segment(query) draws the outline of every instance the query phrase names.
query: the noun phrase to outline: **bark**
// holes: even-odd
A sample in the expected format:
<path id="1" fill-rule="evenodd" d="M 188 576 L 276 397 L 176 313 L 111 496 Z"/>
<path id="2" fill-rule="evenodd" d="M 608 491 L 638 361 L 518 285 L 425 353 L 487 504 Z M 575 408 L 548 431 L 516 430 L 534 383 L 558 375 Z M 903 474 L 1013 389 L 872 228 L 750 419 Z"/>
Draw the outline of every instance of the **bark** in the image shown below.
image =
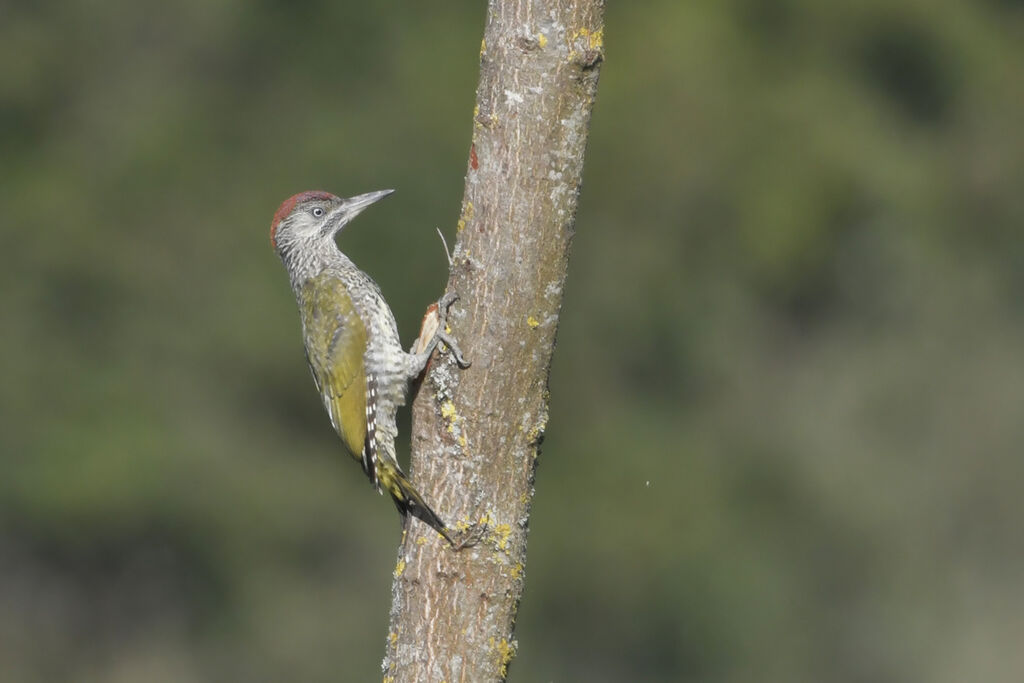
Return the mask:
<path id="1" fill-rule="evenodd" d="M 435 355 L 413 405 L 412 472 L 416 486 L 448 525 L 460 529 L 476 524 L 483 537 L 479 544 L 455 552 L 423 524 L 414 521 L 407 525 L 394 574 L 391 617 L 384 668 L 385 682 L 503 681 L 516 650 L 513 628 L 525 577 L 527 528 L 537 459 L 548 416 L 547 384 L 562 299 L 589 124 L 603 53 L 602 0 L 490 0 L 480 58 L 480 76 L 463 200 L 448 288 L 463 297 L 451 309 L 448 325 L 473 367 L 460 371 L 449 354 Z"/>

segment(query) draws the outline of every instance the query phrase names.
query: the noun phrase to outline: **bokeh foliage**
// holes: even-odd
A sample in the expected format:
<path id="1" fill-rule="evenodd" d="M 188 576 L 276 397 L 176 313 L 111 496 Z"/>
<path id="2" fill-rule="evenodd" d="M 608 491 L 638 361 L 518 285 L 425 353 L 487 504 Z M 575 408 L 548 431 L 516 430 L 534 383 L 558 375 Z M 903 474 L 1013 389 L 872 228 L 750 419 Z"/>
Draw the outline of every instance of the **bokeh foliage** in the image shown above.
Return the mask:
<path id="1" fill-rule="evenodd" d="M 1024 392 L 1024 192 L 1024 6 L 1013 0 L 975 2 L 649 1 L 608 5 L 603 70 L 551 387 L 552 409 L 537 485 L 514 680 L 905 681 L 1017 680 L 1023 676 L 1024 535 L 1020 534 Z M 277 203 L 295 191 L 318 188 L 348 195 L 389 186 L 400 192 L 359 219 L 341 238 L 343 248 L 380 281 L 409 340 L 426 303 L 443 286 L 446 266 L 433 227 L 454 235 L 469 135 L 484 3 L 70 2 L 8 2 L 0 12 L 0 321 L 0 660 L 5 681 L 372 680 L 378 676 L 398 529 L 393 512 L 340 453 L 303 364 L 295 304 L 265 232 Z"/>

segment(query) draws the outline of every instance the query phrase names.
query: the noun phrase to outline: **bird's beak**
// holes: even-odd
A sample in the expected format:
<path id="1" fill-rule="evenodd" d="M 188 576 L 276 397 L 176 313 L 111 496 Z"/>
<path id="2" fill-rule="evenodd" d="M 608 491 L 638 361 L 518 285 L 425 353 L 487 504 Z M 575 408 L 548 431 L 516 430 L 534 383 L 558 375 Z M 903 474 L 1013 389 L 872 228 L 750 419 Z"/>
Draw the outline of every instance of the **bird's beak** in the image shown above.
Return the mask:
<path id="1" fill-rule="evenodd" d="M 329 221 L 326 224 L 334 226 L 334 232 L 336 232 L 353 219 L 364 210 L 372 204 L 394 192 L 393 188 L 368 193 L 345 199 L 334 210 L 338 215 L 337 220 Z"/>

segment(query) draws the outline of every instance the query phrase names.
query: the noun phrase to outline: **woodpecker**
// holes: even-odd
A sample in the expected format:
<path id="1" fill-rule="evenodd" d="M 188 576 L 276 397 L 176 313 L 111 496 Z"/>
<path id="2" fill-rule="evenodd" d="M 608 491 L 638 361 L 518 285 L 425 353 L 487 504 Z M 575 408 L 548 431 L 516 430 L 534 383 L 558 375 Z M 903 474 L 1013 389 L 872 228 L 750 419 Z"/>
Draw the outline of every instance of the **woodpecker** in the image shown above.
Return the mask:
<path id="1" fill-rule="evenodd" d="M 361 212 L 394 190 L 382 190 L 345 199 L 323 191 L 300 192 L 284 201 L 273 216 L 270 232 L 271 244 L 283 262 L 299 307 L 307 362 L 330 419 L 347 452 L 358 461 L 378 493 L 388 492 L 404 519 L 410 514 L 432 527 L 454 547 L 448 527 L 419 494 L 398 465 L 395 448 L 397 408 L 405 403 L 408 386 L 424 369 L 438 342 L 443 340 L 461 367 L 469 367 L 456 343 L 446 334 L 444 320 L 449 306 L 458 298 L 448 294 L 436 303 L 441 322 L 427 340 L 420 339 L 407 354 L 401 346 L 395 319 L 377 284 L 339 250 L 334 237 Z"/>

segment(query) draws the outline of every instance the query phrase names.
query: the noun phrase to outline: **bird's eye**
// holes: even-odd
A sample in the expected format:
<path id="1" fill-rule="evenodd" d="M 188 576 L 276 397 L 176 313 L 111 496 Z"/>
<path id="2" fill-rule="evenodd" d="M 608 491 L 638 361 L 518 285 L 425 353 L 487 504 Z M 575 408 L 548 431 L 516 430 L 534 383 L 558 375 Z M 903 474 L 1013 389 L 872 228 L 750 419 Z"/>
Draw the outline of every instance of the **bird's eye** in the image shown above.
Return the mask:
<path id="1" fill-rule="evenodd" d="M 311 213 L 313 216 L 318 218 L 323 216 L 325 213 L 324 209 L 320 207 L 316 207 L 312 209 Z"/>

